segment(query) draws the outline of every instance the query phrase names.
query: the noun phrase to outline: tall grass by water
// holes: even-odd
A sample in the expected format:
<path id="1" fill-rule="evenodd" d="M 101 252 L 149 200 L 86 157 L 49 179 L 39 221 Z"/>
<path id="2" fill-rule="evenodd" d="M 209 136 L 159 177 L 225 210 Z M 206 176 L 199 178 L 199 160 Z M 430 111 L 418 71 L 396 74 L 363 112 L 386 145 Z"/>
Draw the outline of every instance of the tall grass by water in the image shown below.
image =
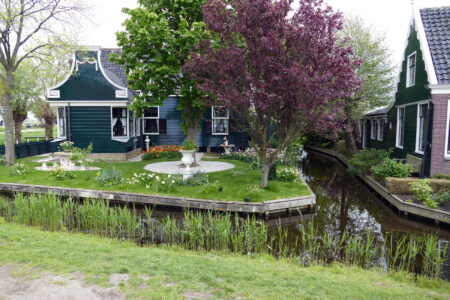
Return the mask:
<path id="1" fill-rule="evenodd" d="M 319 230 L 313 221 L 299 224 L 300 229 L 294 237 L 290 236 L 287 228 L 279 224 L 274 228 L 270 228 L 262 221 L 253 216 L 243 218 L 227 213 L 219 213 L 185 210 L 183 219 L 179 219 L 169 216 L 159 221 L 152 218 L 152 210 L 148 207 L 138 210 L 134 207 L 120 206 L 112 206 L 108 201 L 92 199 L 81 202 L 71 199 L 63 200 L 51 194 L 24 196 L 18 193 L 13 201 L 0 196 L 0 214 L 6 221 L 31 226 L 37 226 L 47 230 L 66 230 L 114 238 L 132 239 L 141 244 L 157 244 L 176 245 L 191 250 L 231 252 L 247 254 L 252 253 L 269 253 L 277 257 L 287 257 L 302 265 L 319 264 L 329 264 L 335 261 L 365 268 L 380 266 L 379 257 L 384 261 L 384 265 L 388 270 L 414 272 L 435 278 L 440 278 L 447 248 L 440 249 L 438 236 L 427 234 L 397 234 L 387 233 L 380 242 L 371 229 L 363 236 L 351 236 L 345 231 L 339 234 Z"/>

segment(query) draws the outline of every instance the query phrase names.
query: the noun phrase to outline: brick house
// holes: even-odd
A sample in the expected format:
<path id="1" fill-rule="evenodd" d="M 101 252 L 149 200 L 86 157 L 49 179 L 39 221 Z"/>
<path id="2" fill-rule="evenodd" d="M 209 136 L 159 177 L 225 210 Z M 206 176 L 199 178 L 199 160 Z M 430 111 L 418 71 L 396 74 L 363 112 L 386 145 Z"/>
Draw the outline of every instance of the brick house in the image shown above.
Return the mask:
<path id="1" fill-rule="evenodd" d="M 435 173 L 441 173 L 450 174 L 450 29 L 450 7 L 440 7 L 435 8 L 413 9 L 403 60 L 399 71 L 394 101 L 388 106 L 367 113 L 360 123 L 361 135 L 361 146 L 369 148 L 394 148 L 394 157 L 403 158 L 410 154 L 422 160 L 422 174 L 427 177 Z"/>

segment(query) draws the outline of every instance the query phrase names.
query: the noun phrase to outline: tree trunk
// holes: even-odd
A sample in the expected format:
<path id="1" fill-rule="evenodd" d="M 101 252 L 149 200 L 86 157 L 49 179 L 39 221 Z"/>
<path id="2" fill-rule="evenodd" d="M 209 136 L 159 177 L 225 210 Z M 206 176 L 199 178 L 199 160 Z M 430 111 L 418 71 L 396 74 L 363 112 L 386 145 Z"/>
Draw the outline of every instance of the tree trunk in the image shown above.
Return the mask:
<path id="1" fill-rule="evenodd" d="M 261 187 L 265 188 L 266 186 L 267 188 L 268 181 L 268 177 L 270 169 L 271 166 L 268 164 L 263 160 L 261 162 Z"/>
<path id="2" fill-rule="evenodd" d="M 45 135 L 47 140 L 53 140 L 53 119 L 45 119 Z"/>
<path id="3" fill-rule="evenodd" d="M 346 149 L 348 156 L 350 157 L 357 152 L 357 148 L 355 140 L 352 132 L 347 132 L 347 130 L 344 134 L 344 137 Z"/>
<path id="4" fill-rule="evenodd" d="M 187 128 L 187 140 L 189 140 L 195 143 L 196 143 L 197 136 L 199 125 L 200 120 L 199 119 L 195 119 L 190 122 L 190 124 L 194 124 L 192 125 L 194 126 Z"/>
<path id="5" fill-rule="evenodd" d="M 13 118 L 15 126 L 15 139 L 16 143 L 21 143 L 22 141 L 22 127 L 23 123 L 27 116 L 26 111 L 25 113 L 21 112 L 14 112 L 14 109 L 13 112 Z"/>
<path id="6" fill-rule="evenodd" d="M 12 165 L 15 160 L 15 153 L 14 132 L 13 109 L 13 104 L 12 102 L 13 98 L 12 94 L 14 87 L 14 78 L 11 70 L 6 70 L 5 79 L 4 106 L 4 111 L 3 116 L 5 127 L 5 165 Z"/>

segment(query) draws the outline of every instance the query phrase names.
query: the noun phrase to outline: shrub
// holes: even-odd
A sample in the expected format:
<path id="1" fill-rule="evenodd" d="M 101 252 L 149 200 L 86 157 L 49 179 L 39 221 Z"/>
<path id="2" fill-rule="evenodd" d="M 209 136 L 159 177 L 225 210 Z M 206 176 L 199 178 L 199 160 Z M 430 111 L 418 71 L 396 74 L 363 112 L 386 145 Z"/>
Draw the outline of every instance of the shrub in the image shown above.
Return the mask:
<path id="1" fill-rule="evenodd" d="M 258 185 L 251 185 L 247 187 L 246 190 L 251 201 L 252 200 L 259 200 L 261 197 L 261 195 L 264 191 L 265 190 Z"/>
<path id="2" fill-rule="evenodd" d="M 64 151 L 71 151 L 74 144 L 73 142 L 69 141 L 65 141 L 59 144 L 60 148 Z"/>
<path id="3" fill-rule="evenodd" d="M 27 168 L 25 164 L 23 163 L 18 162 L 13 165 L 9 167 L 9 173 L 8 171 L 9 176 L 19 176 L 23 175 L 27 173 Z"/>
<path id="4" fill-rule="evenodd" d="M 299 179 L 299 175 L 297 169 L 294 167 L 283 167 L 281 168 L 280 168 L 277 175 L 280 180 L 287 182 L 291 182 L 298 181 Z"/>
<path id="5" fill-rule="evenodd" d="M 144 152 L 142 156 L 142 160 L 150 160 L 160 158 L 181 158 L 182 156 L 180 152 L 178 151 L 182 150 L 182 147 L 174 145 L 164 145 L 160 146 L 155 146 L 151 147 L 146 151 Z"/>
<path id="6" fill-rule="evenodd" d="M 431 196 L 432 200 L 441 205 L 446 203 L 450 204 L 450 191 L 444 191 L 440 193 L 433 193 Z"/>
<path id="7" fill-rule="evenodd" d="M 393 150 L 391 149 L 388 151 L 380 149 L 376 149 L 370 148 L 372 149 L 365 149 L 357 153 L 351 158 L 349 162 L 350 162 L 349 171 L 354 174 L 368 174 L 372 166 L 374 166 L 382 162 L 385 158 L 389 158 Z"/>
<path id="8" fill-rule="evenodd" d="M 443 179 L 450 180 L 450 174 L 443 174 L 438 172 L 438 173 L 433 174 L 432 177 L 434 179 Z"/>
<path id="9" fill-rule="evenodd" d="M 101 186 L 107 186 L 118 185 L 122 183 L 123 182 L 122 173 L 121 171 L 113 167 L 113 168 L 104 169 L 97 173 L 97 177 L 95 179 L 99 184 Z"/>
<path id="10" fill-rule="evenodd" d="M 346 153 L 346 149 L 345 140 L 339 140 L 337 143 L 337 152 L 345 155 Z"/>
<path id="11" fill-rule="evenodd" d="M 183 150 L 194 150 L 198 151 L 198 147 L 193 141 L 189 140 L 185 140 L 183 143 Z"/>
<path id="12" fill-rule="evenodd" d="M 412 165 L 406 165 L 400 162 L 398 162 L 388 158 L 384 158 L 380 163 L 376 165 L 371 167 L 371 172 L 375 177 L 380 178 L 394 177 L 395 178 L 401 178 L 410 176 L 412 169 Z"/>
<path id="13" fill-rule="evenodd" d="M 87 170 L 89 168 L 92 161 L 88 158 L 88 154 L 92 153 L 93 145 L 91 142 L 88 147 L 84 148 L 82 148 L 72 147 L 72 153 L 70 159 L 73 163 L 78 163 Z"/>
<path id="14" fill-rule="evenodd" d="M 65 171 L 64 170 L 61 166 L 60 164 L 56 164 L 53 171 L 51 171 L 51 175 L 55 177 L 59 180 L 73 179 L 75 176 L 73 173 Z"/>
<path id="15" fill-rule="evenodd" d="M 208 194 L 219 191 L 220 185 L 219 181 L 215 180 L 217 181 L 211 182 L 207 183 L 209 184 L 204 185 L 202 190 L 202 194 Z"/>
<path id="16" fill-rule="evenodd" d="M 5 163 L 5 155 L 0 155 L 0 165 L 4 165 Z"/>
<path id="17" fill-rule="evenodd" d="M 192 175 L 194 176 L 183 181 L 182 179 L 179 181 L 178 182 L 179 185 L 190 186 L 200 186 L 208 184 L 209 180 L 208 181 L 208 176 L 206 173 L 202 172 L 198 172 Z"/>
<path id="18" fill-rule="evenodd" d="M 429 184 L 429 179 L 423 179 L 425 180 L 421 180 L 414 182 L 412 182 L 411 185 L 413 192 L 414 197 L 419 200 L 423 202 L 426 207 L 432 208 L 436 208 L 438 207 L 438 203 L 432 199 L 431 195 L 432 191 L 432 189 L 430 185 Z"/>

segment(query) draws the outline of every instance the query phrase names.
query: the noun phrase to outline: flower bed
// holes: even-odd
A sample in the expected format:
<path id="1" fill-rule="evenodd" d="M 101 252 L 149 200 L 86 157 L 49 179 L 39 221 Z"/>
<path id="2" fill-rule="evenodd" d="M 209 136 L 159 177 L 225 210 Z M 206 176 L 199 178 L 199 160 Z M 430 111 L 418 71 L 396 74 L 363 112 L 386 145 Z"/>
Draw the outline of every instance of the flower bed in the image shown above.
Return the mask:
<path id="1" fill-rule="evenodd" d="M 144 151 L 142 156 L 142 160 L 150 160 L 164 158 L 180 158 L 181 160 L 182 154 L 178 151 L 182 150 L 182 146 L 172 145 L 163 145 L 159 146 L 155 146 L 151 147 L 146 151 Z"/>
<path id="2" fill-rule="evenodd" d="M 250 163 L 253 169 L 260 169 L 260 160 L 256 152 L 253 148 L 249 148 L 244 151 L 238 150 L 240 151 L 231 152 L 227 154 L 225 153 L 219 155 L 219 158 L 224 159 L 229 159 L 242 161 Z M 300 154 L 300 150 L 298 153 L 286 151 L 282 151 L 278 153 L 275 162 L 276 165 L 280 165 L 293 166 L 299 158 Z M 275 149 L 268 149 L 269 155 Z"/>

